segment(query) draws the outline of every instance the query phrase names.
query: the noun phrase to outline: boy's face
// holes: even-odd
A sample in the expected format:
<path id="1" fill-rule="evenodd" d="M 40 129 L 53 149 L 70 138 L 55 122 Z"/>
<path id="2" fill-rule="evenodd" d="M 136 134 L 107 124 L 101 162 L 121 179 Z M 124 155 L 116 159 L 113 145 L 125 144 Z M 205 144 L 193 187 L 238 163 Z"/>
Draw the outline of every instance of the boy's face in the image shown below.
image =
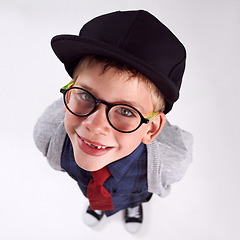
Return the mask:
<path id="1" fill-rule="evenodd" d="M 140 128 L 131 133 L 122 133 L 112 128 L 107 119 L 106 112 L 107 106 L 100 103 L 95 111 L 91 115 L 84 117 L 79 117 L 74 115 L 65 109 L 65 127 L 73 146 L 75 160 L 78 165 L 82 168 L 89 171 L 95 171 L 102 168 L 110 163 L 120 159 L 132 153 L 142 141 L 147 144 L 151 142 L 154 137 L 159 133 L 165 121 L 165 116 L 161 113 L 148 124 L 142 124 Z M 133 79 L 128 80 L 131 76 L 127 73 L 118 73 L 115 68 L 111 68 L 102 75 L 103 64 L 98 64 L 90 68 L 84 68 L 79 74 L 74 86 L 83 88 L 87 90 L 97 98 L 112 104 L 118 103 L 131 105 L 140 111 L 144 117 L 148 117 L 152 115 L 153 111 L 153 104 L 151 96 L 144 83 L 138 81 Z"/>

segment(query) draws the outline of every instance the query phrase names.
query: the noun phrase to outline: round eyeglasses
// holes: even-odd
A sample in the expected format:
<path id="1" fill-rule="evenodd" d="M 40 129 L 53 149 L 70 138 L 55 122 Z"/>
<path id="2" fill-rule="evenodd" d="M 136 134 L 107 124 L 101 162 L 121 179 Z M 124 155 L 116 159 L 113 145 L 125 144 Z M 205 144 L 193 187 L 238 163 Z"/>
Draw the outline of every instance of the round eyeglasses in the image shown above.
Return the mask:
<path id="1" fill-rule="evenodd" d="M 111 104 L 105 101 L 97 99 L 89 92 L 83 88 L 75 87 L 70 87 L 75 83 L 73 82 L 60 89 L 60 92 L 63 93 L 64 102 L 67 109 L 73 114 L 77 116 L 82 117 L 88 116 L 95 111 L 99 103 L 106 105 L 107 107 L 106 113 L 109 124 L 116 130 L 123 133 L 130 133 L 137 130 L 143 123 L 147 124 L 151 120 L 158 114 L 158 112 L 148 118 L 144 118 L 140 112 L 135 108 L 129 105 L 125 104 Z"/>

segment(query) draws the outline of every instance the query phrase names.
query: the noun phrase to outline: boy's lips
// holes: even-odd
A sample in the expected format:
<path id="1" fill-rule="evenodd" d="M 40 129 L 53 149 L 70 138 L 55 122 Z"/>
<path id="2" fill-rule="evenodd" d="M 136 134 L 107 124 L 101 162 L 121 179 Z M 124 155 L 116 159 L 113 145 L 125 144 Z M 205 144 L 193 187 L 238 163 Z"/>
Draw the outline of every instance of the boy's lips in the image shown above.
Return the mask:
<path id="1" fill-rule="evenodd" d="M 101 156 L 105 154 L 110 151 L 113 147 L 112 147 L 95 142 L 92 141 L 79 136 L 78 134 L 77 136 L 78 144 L 80 149 L 85 153 L 92 156 Z"/>

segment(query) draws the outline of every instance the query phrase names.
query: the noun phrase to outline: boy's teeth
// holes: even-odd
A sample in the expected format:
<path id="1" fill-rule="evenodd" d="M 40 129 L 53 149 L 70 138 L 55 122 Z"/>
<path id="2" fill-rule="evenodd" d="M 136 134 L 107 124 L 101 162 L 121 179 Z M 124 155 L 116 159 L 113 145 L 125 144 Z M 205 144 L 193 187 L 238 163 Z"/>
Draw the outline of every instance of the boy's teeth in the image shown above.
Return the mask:
<path id="1" fill-rule="evenodd" d="M 100 146 L 96 146 L 87 142 L 88 141 L 83 140 L 84 142 L 85 143 L 91 147 L 93 148 L 102 149 L 106 149 L 106 147 Z"/>

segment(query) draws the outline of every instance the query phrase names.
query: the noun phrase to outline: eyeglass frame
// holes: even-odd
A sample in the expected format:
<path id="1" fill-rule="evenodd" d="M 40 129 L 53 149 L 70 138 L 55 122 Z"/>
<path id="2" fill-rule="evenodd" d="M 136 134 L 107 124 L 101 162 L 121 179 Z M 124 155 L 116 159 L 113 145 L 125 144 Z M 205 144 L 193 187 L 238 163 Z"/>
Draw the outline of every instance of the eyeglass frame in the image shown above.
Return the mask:
<path id="1" fill-rule="evenodd" d="M 137 130 L 143 123 L 147 124 L 160 112 L 153 112 L 153 115 L 150 116 L 146 118 L 141 114 L 141 112 L 132 106 L 127 104 L 111 104 L 103 100 L 98 99 L 92 94 L 88 91 L 82 88 L 72 86 L 76 83 L 73 81 L 72 81 L 60 89 L 60 91 L 63 95 L 63 97 L 64 103 L 69 112 L 70 112 L 74 115 L 80 117 L 85 117 L 91 115 L 96 109 L 99 103 L 101 103 L 107 106 L 106 115 L 107 115 L 107 119 L 110 125 L 117 131 L 123 133 L 131 133 Z M 130 131 L 124 131 L 120 130 L 113 126 L 113 125 L 110 120 L 109 113 L 112 107 L 117 106 L 117 105 L 121 105 L 129 107 L 135 110 L 139 115 L 141 119 L 141 120 L 138 126 L 134 129 Z M 72 89 L 78 89 L 86 91 L 89 94 L 93 97 L 94 101 L 94 106 L 93 108 L 89 113 L 81 115 L 75 113 L 69 108 L 67 103 L 66 100 L 66 95 L 69 90 L 71 90 Z"/>

